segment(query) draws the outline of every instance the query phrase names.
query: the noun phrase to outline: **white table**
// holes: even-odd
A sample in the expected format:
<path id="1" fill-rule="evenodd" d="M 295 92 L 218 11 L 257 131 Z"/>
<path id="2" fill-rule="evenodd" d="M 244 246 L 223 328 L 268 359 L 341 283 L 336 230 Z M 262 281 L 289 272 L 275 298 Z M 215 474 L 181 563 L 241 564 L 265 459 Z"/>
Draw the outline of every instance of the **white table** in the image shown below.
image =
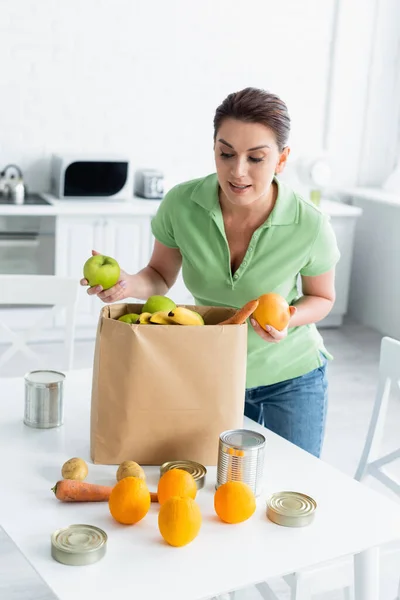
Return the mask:
<path id="1" fill-rule="evenodd" d="M 65 425 L 59 429 L 45 430 L 32 429 L 23 425 L 24 389 L 22 378 L 1 380 L 0 403 L 0 446 L 2 469 L 0 504 L 0 523 L 46 582 L 61 600 L 107 599 L 126 596 L 128 589 L 131 596 L 139 599 L 198 600 L 307 568 L 348 555 L 355 554 L 356 600 L 378 600 L 378 546 L 400 538 L 400 506 L 246 419 L 245 426 L 262 431 L 267 437 L 264 493 L 258 498 L 257 511 L 249 521 L 235 526 L 223 524 L 216 518 L 213 508 L 215 468 L 209 469 L 206 487 L 196 496 L 204 517 L 199 537 L 183 548 L 173 548 L 163 542 L 157 528 L 157 504 L 153 504 L 147 516 L 136 526 L 123 526 L 114 522 L 109 513 L 107 503 L 64 504 L 55 499 L 50 489 L 60 477 L 60 469 L 65 460 L 74 456 L 82 457 L 90 463 L 88 481 L 111 485 L 115 482 L 116 466 L 91 465 L 89 454 L 89 429 L 91 370 L 68 372 L 65 384 Z M 50 557 L 50 535 L 54 530 L 72 523 L 87 523 L 102 527 L 109 536 L 107 553 L 101 561 L 91 566 L 71 567 L 57 563 Z M 272 492 L 289 489 L 303 491 L 319 502 L 315 520 L 309 527 L 295 529 L 278 526 L 267 520 L 265 498 Z M 158 479 L 158 467 L 146 467 L 149 485 L 154 490 Z"/>

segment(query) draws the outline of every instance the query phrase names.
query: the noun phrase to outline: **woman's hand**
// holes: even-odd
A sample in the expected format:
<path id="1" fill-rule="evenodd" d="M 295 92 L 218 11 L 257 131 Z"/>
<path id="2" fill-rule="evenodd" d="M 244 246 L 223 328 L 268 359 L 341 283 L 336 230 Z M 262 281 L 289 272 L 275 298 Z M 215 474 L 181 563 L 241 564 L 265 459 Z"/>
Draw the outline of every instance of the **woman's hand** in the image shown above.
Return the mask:
<path id="1" fill-rule="evenodd" d="M 272 343 L 278 343 L 287 336 L 289 325 L 284 329 L 280 331 L 276 329 L 269 325 L 266 325 L 266 330 L 262 328 L 254 318 L 251 318 L 251 323 L 254 329 L 259 336 L 267 342 Z M 296 307 L 291 306 L 289 307 L 291 318 L 296 312 Z"/>
<path id="2" fill-rule="evenodd" d="M 98 285 L 98 286 L 89 287 L 87 291 L 88 295 L 97 295 L 102 301 L 106 303 L 110 303 L 125 299 L 129 297 L 129 293 L 127 289 L 128 284 L 127 280 L 129 276 L 125 271 L 121 270 L 120 273 L 120 278 L 118 282 L 112 287 L 106 290 L 103 290 L 102 286 Z M 80 280 L 80 285 L 85 286 L 89 285 L 87 280 L 84 278 Z M 92 256 L 96 255 L 101 254 L 93 249 L 92 252 Z"/>

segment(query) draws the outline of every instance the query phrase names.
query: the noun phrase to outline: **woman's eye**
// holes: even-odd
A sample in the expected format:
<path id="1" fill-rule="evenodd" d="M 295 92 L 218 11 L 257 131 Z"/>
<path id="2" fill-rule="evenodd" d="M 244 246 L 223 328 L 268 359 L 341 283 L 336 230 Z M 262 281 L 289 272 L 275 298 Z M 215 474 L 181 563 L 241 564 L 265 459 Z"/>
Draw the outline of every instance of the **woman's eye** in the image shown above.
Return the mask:
<path id="1" fill-rule="evenodd" d="M 249 157 L 249 160 L 254 163 L 258 163 L 263 161 L 265 159 L 261 158 Z"/>
<path id="2" fill-rule="evenodd" d="M 222 151 L 221 152 L 220 156 L 224 159 L 228 159 L 233 157 L 233 154 L 229 154 Z"/>

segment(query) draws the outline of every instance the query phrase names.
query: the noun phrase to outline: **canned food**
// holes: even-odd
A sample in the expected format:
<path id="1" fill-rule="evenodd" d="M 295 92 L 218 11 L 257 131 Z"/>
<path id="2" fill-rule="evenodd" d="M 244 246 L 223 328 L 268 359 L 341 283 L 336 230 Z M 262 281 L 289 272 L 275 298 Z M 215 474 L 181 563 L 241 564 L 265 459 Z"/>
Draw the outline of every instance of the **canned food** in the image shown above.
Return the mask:
<path id="1" fill-rule="evenodd" d="M 101 559 L 106 553 L 107 538 L 107 534 L 101 529 L 91 525 L 79 524 L 75 524 L 58 530 L 53 533 L 51 537 L 51 554 L 54 559 L 59 562 L 67 565 L 80 566 L 94 563 Z"/>
<path id="2" fill-rule="evenodd" d="M 25 374 L 25 400 L 24 423 L 30 427 L 41 428 L 47 428 L 58 427 L 63 424 L 63 383 L 66 376 L 62 373 L 57 371 L 45 370 L 37 370 Z"/>
<path id="3" fill-rule="evenodd" d="M 228 481 L 240 481 L 246 483 L 252 490 L 256 497 L 261 494 L 266 440 L 261 433 L 250 430 L 242 429 L 230 430 L 220 433 L 218 454 L 217 477 L 216 488 Z"/>
<path id="4" fill-rule="evenodd" d="M 270 520 L 279 525 L 291 527 L 302 527 L 310 524 L 314 518 L 317 504 L 313 498 L 299 492 L 283 491 L 271 495 L 267 501 L 267 515 Z"/>
<path id="5" fill-rule="evenodd" d="M 167 471 L 176 468 L 184 470 L 190 473 L 196 481 L 197 489 L 200 489 L 204 487 L 206 478 L 207 471 L 206 467 L 199 463 L 193 461 L 185 460 L 180 461 L 170 461 L 165 463 L 161 465 L 160 470 L 160 475 L 162 475 Z"/>

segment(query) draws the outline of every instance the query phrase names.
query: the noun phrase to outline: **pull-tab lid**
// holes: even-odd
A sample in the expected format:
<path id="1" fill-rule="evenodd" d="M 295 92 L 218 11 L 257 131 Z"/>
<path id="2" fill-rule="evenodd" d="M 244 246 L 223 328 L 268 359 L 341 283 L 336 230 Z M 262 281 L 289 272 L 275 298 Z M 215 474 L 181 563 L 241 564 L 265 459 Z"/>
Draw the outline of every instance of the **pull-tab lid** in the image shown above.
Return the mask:
<path id="1" fill-rule="evenodd" d="M 236 430 L 229 430 L 224 432 L 220 434 L 220 440 L 225 444 L 233 448 L 241 449 L 258 448 L 262 448 L 266 442 L 266 438 L 260 433 L 255 431 L 243 429 L 238 429 Z"/>

